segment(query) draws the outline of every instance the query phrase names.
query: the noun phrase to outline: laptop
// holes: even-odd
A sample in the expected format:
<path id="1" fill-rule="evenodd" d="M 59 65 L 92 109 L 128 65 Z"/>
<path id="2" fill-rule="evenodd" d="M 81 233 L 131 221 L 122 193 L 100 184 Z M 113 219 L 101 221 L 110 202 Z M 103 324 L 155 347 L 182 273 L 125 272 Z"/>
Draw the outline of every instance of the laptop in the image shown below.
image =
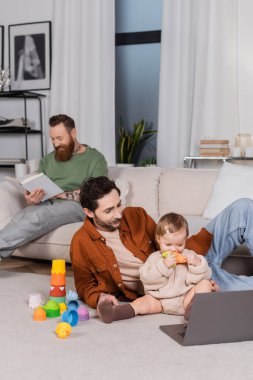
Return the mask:
<path id="1" fill-rule="evenodd" d="M 188 323 L 184 324 L 168 325 L 159 326 L 161 330 L 177 342 L 184 346 L 199 345 L 219 343 L 236 342 L 253 340 L 253 290 L 246 290 L 242 291 L 234 291 L 207 293 L 201 293 L 195 294 Z"/>

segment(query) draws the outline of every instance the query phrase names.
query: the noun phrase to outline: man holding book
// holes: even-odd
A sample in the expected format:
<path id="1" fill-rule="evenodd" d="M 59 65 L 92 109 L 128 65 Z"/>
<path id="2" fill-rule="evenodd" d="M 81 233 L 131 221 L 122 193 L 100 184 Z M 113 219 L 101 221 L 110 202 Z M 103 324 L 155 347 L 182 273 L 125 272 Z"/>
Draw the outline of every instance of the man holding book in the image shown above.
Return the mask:
<path id="1" fill-rule="evenodd" d="M 77 135 L 74 120 L 70 117 L 66 115 L 57 115 L 50 118 L 49 122 L 50 130 L 50 136 L 54 147 L 54 151 L 48 154 L 41 159 L 39 167 L 39 171 L 43 173 L 59 187 L 62 191 L 57 195 L 45 201 L 46 195 L 46 189 L 41 187 L 36 187 L 24 194 L 28 206 L 12 219 L 0 232 L 0 257 L 6 257 L 12 254 L 15 249 L 40 237 L 62 225 L 72 223 L 83 221 L 85 218 L 85 214 L 79 202 L 79 197 L 80 187 L 84 179 L 103 175 L 107 175 L 107 164 L 103 155 L 97 150 L 86 145 L 80 144 L 77 139 Z"/>

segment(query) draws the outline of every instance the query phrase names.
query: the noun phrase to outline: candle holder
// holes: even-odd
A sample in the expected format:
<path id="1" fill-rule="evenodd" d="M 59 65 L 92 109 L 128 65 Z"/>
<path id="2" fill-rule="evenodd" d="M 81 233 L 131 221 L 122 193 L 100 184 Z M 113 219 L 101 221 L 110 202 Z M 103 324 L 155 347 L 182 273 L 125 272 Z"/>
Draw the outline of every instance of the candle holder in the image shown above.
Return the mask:
<path id="1" fill-rule="evenodd" d="M 251 134 L 245 133 L 241 133 L 236 136 L 235 146 L 238 147 L 240 147 L 241 155 L 241 157 L 244 157 L 245 155 L 245 151 L 246 147 L 250 147 L 253 146 L 253 138 Z"/>

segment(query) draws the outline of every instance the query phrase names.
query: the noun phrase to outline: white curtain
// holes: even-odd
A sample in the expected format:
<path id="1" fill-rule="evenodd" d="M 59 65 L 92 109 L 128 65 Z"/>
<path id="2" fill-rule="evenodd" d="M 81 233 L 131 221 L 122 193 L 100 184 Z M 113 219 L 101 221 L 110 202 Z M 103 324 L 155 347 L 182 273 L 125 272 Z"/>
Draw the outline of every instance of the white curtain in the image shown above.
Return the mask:
<path id="1" fill-rule="evenodd" d="M 79 141 L 97 149 L 104 154 L 109 164 L 115 164 L 115 106 L 114 102 L 115 74 L 115 7 L 114 0 L 54 0 L 52 31 L 53 38 L 52 43 L 52 79 L 50 109 L 50 115 L 65 113 L 75 119 Z"/>
<path id="2" fill-rule="evenodd" d="M 205 138 L 225 138 L 233 140 L 238 130 L 238 120 L 239 116 L 238 103 L 238 79 L 237 12 L 237 0 L 164 0 L 161 51 L 161 60 L 157 156 L 158 165 L 166 167 L 178 167 L 183 166 L 183 157 L 187 155 L 197 155 L 199 150 L 199 140 Z"/>

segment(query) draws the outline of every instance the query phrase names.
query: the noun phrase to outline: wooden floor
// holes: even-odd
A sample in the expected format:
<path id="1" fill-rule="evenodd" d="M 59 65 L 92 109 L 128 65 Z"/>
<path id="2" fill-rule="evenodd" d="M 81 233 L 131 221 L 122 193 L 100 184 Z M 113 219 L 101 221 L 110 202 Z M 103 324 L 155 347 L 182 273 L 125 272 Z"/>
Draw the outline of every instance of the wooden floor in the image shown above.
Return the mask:
<path id="1" fill-rule="evenodd" d="M 7 258 L 3 258 L 0 262 L 0 272 L 3 271 L 10 271 L 28 273 L 33 273 L 49 275 L 51 274 L 52 261 L 43 260 L 39 260 L 23 258 L 19 258 L 14 256 L 11 256 Z M 72 277 L 73 275 L 72 269 L 70 264 L 66 264 L 66 275 Z"/>

